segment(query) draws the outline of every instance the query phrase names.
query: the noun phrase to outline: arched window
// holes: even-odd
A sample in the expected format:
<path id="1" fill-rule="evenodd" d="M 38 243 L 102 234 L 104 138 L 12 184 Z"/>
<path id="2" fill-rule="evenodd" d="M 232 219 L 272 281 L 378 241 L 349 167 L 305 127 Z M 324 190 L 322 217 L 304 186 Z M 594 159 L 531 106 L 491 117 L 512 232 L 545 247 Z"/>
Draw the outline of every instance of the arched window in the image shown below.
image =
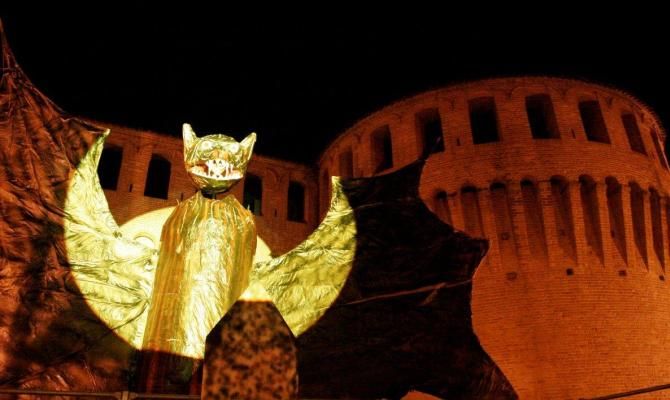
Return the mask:
<path id="1" fill-rule="evenodd" d="M 661 146 L 660 140 L 656 131 L 651 129 L 651 133 L 650 131 L 652 141 L 655 147 L 656 152 L 660 162 L 662 166 L 666 169 L 668 169 L 668 166 L 666 158 Z"/>
<path id="2" fill-rule="evenodd" d="M 244 181 L 243 198 L 243 206 L 248 209 L 255 215 L 262 215 L 262 179 L 255 175 L 247 173 Z"/>
<path id="3" fill-rule="evenodd" d="M 118 183 L 121 168 L 123 151 L 121 147 L 107 147 L 103 149 L 97 171 L 100 182 L 103 189 L 116 190 Z"/>
<path id="4" fill-rule="evenodd" d="M 373 173 L 377 173 L 393 167 L 393 159 L 391 133 L 389 128 L 387 125 L 378 129 L 371 134 L 372 161 L 373 163 Z"/>
<path id="5" fill-rule="evenodd" d="M 167 199 L 171 172 L 171 164 L 168 160 L 157 154 L 153 154 L 150 161 L 145 184 L 144 195 L 150 197 L 165 199 Z"/>
<path id="6" fill-rule="evenodd" d="M 559 133 L 552 103 L 548 94 L 538 94 L 526 97 L 526 109 L 532 135 L 532 137 L 537 139 L 554 138 L 559 138 Z"/>
<path id="7" fill-rule="evenodd" d="M 474 144 L 480 144 L 499 141 L 499 134 L 498 119 L 494 97 L 480 97 L 469 101 L 469 112 L 472 135 Z"/>
<path id="8" fill-rule="evenodd" d="M 597 100 L 587 100 L 579 102 L 579 110 L 586 136 L 589 141 L 592 141 L 604 143 L 610 143 L 608 132 L 605 123 L 599 103 Z"/>
<path id="9" fill-rule="evenodd" d="M 340 176 L 344 179 L 348 179 L 353 177 L 353 153 L 351 148 L 348 148 L 340 154 L 339 159 L 339 164 Z"/>
<path id="10" fill-rule="evenodd" d="M 630 113 L 626 113 L 621 116 L 625 131 L 626 132 L 629 144 L 632 150 L 646 155 L 647 154 L 642 140 L 641 135 L 636 119 L 634 115 Z"/>
<path id="11" fill-rule="evenodd" d="M 301 183 L 293 181 L 289 181 L 288 194 L 287 214 L 288 220 L 298 222 L 304 222 L 305 220 L 304 212 L 305 208 L 305 188 Z"/>
<path id="12" fill-rule="evenodd" d="M 430 152 L 434 153 L 445 151 L 441 118 L 438 109 L 432 108 L 421 112 L 416 115 L 417 130 L 422 144 L 422 156 Z"/>

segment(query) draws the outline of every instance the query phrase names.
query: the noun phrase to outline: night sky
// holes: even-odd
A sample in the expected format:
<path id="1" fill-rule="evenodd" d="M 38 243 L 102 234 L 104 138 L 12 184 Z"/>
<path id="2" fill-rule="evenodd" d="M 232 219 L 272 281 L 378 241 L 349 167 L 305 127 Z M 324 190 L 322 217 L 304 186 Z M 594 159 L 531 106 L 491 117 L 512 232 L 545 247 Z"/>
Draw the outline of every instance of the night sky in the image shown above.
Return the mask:
<path id="1" fill-rule="evenodd" d="M 527 74 L 560 76 L 586 79 L 626 89 L 656 110 L 666 126 L 670 120 L 668 51 L 665 13 L 645 8 L 643 14 L 635 15 L 632 5 L 615 16 L 600 10 L 586 14 L 583 9 L 528 9 L 523 12 L 537 12 L 535 18 L 518 12 L 514 18 L 492 9 L 488 16 L 481 15 L 486 6 L 478 4 L 474 10 L 441 10 L 428 8 L 396 12 L 394 16 L 370 14 L 353 18 L 353 10 L 282 10 L 285 14 L 243 15 L 211 9 L 164 9 L 142 3 L 121 9 L 62 8 L 46 10 L 33 3 L 32 9 L 14 10 L 0 4 L 0 14 L 17 60 L 36 86 L 69 113 L 179 136 L 182 122 L 190 122 L 199 134 L 225 133 L 240 139 L 252 130 L 258 133 L 257 153 L 304 162 L 313 162 L 333 138 L 360 118 L 386 104 L 423 91 L 466 80 Z"/>

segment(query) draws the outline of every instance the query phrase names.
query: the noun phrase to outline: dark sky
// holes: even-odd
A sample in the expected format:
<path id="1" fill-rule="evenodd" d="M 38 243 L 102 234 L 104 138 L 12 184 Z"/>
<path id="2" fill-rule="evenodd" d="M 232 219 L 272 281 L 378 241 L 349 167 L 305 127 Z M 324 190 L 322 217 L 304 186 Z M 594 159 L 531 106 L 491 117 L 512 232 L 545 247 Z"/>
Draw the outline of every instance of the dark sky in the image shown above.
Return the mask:
<path id="1" fill-rule="evenodd" d="M 369 14 L 353 18 L 353 10 L 320 10 L 304 17 L 301 10 L 242 15 L 213 9 L 162 9 L 139 2 L 135 6 L 118 9 L 69 8 L 44 10 L 37 3 L 18 11 L 0 5 L 0 16 L 19 64 L 40 89 L 69 113 L 179 136 L 182 122 L 191 122 L 197 133 L 227 133 L 239 139 L 254 129 L 259 135 L 257 151 L 262 154 L 312 163 L 335 135 L 372 111 L 395 100 L 429 89 L 471 79 L 524 74 L 565 76 L 592 80 L 626 89 L 656 109 L 666 126 L 670 118 L 668 50 L 665 13 L 642 7 L 644 12 L 637 16 L 632 5 L 614 15 L 577 8 L 522 10 L 511 16 L 478 3 L 470 10 L 440 10 L 434 9 L 396 10 L 393 16 Z"/>

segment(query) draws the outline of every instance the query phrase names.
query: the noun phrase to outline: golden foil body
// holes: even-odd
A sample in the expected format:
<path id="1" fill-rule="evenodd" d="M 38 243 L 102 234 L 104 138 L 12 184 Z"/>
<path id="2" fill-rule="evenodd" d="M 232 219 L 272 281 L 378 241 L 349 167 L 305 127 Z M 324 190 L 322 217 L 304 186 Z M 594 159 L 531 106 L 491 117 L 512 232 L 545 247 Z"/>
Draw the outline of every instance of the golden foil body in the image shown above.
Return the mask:
<path id="1" fill-rule="evenodd" d="M 203 357 L 206 336 L 229 309 L 247 287 L 256 245 L 256 231 L 252 213 L 246 210 L 231 194 L 220 200 L 207 199 L 200 192 L 178 205 L 163 227 L 161 242 L 152 298 L 144 338 L 143 350 L 157 351 L 199 359 Z"/>

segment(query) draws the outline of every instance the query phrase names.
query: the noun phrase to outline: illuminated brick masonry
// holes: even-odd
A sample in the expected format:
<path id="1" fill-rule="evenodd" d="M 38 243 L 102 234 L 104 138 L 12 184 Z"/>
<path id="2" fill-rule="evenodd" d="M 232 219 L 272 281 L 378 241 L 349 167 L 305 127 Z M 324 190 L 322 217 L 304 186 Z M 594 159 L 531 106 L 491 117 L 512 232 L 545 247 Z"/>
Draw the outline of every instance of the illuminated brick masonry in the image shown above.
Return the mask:
<path id="1" fill-rule="evenodd" d="M 482 344 L 524 399 L 589 397 L 670 383 L 670 286 L 664 272 L 670 260 L 670 176 L 661 143 L 666 134 L 653 111 L 626 92 L 575 80 L 538 77 L 482 80 L 428 92 L 394 103 L 364 118 L 342 134 L 322 153 L 316 168 L 256 155 L 251 162 L 248 179 L 233 192 L 258 215 L 259 234 L 276 254 L 292 247 L 315 228 L 328 206 L 330 176 L 360 177 L 388 172 L 416 160 L 425 151 L 432 152 L 422 177 L 421 194 L 427 206 L 446 222 L 473 235 L 491 239 L 491 249 L 474 279 L 473 322 Z M 194 192 L 182 167 L 181 140 L 114 126 L 104 161 L 111 172 L 118 163 L 120 174 L 102 178 L 103 184 L 117 189 L 106 191 L 112 210 L 120 223 L 152 209 L 171 205 Z M 670 398 L 670 390 L 638 398 Z M 159 182 L 168 165 L 172 165 L 166 184 Z"/>
<path id="2" fill-rule="evenodd" d="M 325 193 L 328 173 L 368 175 L 414 161 L 426 146 L 433 151 L 422 177 L 421 192 L 426 204 L 444 220 L 465 231 L 491 239 L 491 249 L 474 280 L 473 323 L 484 348 L 499 365 L 523 399 L 591 397 L 670 382 L 670 284 L 665 278 L 670 249 L 668 216 L 670 176 L 659 138 L 666 136 L 654 112 L 633 97 L 615 89 L 572 80 L 545 78 L 515 78 L 479 81 L 433 91 L 400 101 L 368 116 L 346 131 L 324 152 L 320 160 L 320 185 Z M 670 398 L 670 391 L 654 393 L 650 398 Z"/>
<path id="3" fill-rule="evenodd" d="M 182 140 L 164 135 L 118 126 L 104 122 L 95 122 L 99 125 L 110 128 L 112 133 L 107 139 L 100 163 L 99 173 L 110 207 L 119 225 L 150 211 L 171 206 L 195 193 L 195 187 L 184 169 Z M 256 215 L 256 226 L 259 234 L 275 254 L 280 254 L 299 244 L 318 225 L 316 172 L 308 166 L 253 154 L 244 180 L 233 188 L 232 193 Z"/>

